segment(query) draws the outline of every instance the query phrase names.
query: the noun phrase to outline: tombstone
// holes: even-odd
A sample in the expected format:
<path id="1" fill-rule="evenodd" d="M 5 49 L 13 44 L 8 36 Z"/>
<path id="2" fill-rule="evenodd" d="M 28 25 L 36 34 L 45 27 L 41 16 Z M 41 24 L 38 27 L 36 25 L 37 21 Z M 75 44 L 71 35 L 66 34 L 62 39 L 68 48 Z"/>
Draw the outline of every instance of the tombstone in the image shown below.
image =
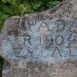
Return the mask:
<path id="1" fill-rule="evenodd" d="M 65 0 L 52 9 L 49 9 L 49 10 L 34 14 L 27 14 L 21 17 L 17 16 L 7 19 L 5 23 L 2 31 L 0 35 L 0 56 L 4 58 L 5 60 L 3 71 L 2 73 L 3 77 L 77 77 L 77 0 Z"/>

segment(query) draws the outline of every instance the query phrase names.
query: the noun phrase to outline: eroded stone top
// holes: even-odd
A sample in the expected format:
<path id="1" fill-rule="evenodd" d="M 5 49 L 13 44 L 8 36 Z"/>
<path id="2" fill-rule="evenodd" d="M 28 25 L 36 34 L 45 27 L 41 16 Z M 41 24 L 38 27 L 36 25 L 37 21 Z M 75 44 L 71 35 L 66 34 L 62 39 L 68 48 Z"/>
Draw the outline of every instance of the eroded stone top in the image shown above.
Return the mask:
<path id="1" fill-rule="evenodd" d="M 59 4 L 59 5 L 52 9 L 50 9 L 46 11 L 40 13 L 34 14 L 26 14 L 25 16 L 21 17 L 12 17 L 5 21 L 4 27 L 0 36 L 0 55 L 4 58 L 11 63 L 22 61 L 22 60 L 26 62 L 27 61 L 33 61 L 48 62 L 52 63 L 53 62 L 72 61 L 77 60 L 77 11 L 76 13 L 77 9 L 77 1 L 75 0 L 71 0 L 69 1 L 67 0 L 63 2 Z"/>

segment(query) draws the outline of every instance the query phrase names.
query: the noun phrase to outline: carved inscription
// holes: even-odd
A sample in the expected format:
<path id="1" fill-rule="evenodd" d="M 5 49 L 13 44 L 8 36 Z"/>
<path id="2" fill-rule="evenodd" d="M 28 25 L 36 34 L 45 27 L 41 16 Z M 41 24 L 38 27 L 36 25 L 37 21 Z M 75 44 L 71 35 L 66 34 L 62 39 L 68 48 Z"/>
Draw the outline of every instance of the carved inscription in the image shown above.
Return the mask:
<path id="1" fill-rule="evenodd" d="M 41 58 L 46 60 L 48 59 L 45 59 L 50 57 L 51 60 L 53 56 L 53 58 L 54 58 L 58 57 L 56 58 L 60 57 L 64 59 L 62 60 L 67 59 L 63 57 L 68 57 L 69 55 L 72 56 L 77 56 L 77 27 L 72 21 L 72 24 L 68 23 L 66 25 L 66 21 L 64 20 L 46 21 L 39 21 L 35 24 L 33 25 L 27 24 L 25 20 L 20 24 L 23 25 L 19 27 L 18 33 L 19 33 L 17 37 L 17 41 L 14 41 L 13 50 L 14 50 L 14 54 L 16 57 L 20 57 L 28 59 L 33 58 L 33 60 L 35 60 L 34 58 L 38 58 L 36 59 Z M 71 20 L 67 21 L 70 22 L 70 21 Z M 15 35 L 14 38 L 16 38 Z"/>
<path id="2" fill-rule="evenodd" d="M 48 46 L 52 46 L 53 42 L 53 37 L 51 35 L 47 35 L 46 38 L 46 45 Z"/>
<path id="3" fill-rule="evenodd" d="M 62 45 L 64 41 L 64 38 L 60 35 L 58 35 L 55 40 L 57 45 Z"/>
<path id="4" fill-rule="evenodd" d="M 58 20 L 57 23 L 57 32 L 62 31 L 64 31 L 65 27 L 65 22 L 62 20 Z"/>

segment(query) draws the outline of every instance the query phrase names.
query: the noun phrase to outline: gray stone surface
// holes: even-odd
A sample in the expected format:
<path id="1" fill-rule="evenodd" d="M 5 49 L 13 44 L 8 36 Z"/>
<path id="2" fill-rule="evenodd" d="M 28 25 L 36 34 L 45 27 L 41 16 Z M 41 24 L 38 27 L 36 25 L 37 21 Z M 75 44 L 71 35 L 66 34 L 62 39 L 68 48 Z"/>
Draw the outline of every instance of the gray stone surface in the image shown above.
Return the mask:
<path id="1" fill-rule="evenodd" d="M 3 29 L 0 35 L 0 56 L 4 58 L 5 60 L 5 62 L 3 70 L 3 77 L 77 77 L 77 56 L 77 0 L 64 0 L 64 1 L 52 9 L 49 9 L 49 10 L 34 14 L 27 14 L 21 17 L 16 16 L 10 18 L 5 21 Z"/>

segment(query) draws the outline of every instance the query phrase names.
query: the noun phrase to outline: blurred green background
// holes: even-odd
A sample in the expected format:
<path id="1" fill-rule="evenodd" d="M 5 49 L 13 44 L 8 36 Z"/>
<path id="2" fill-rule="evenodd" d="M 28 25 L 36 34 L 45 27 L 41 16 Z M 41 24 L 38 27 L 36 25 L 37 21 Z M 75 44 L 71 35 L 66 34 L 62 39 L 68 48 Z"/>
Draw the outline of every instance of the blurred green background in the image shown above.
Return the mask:
<path id="1" fill-rule="evenodd" d="M 60 3 L 62 0 L 0 0 L 0 31 L 1 31 L 3 24 L 6 19 L 11 16 L 17 16 L 17 15 L 21 16 L 27 13 L 30 13 L 39 12 L 53 7 Z M 4 62 L 2 58 L 0 56 L 0 77 L 2 77 L 1 72 L 2 74 L 3 62 Z"/>

